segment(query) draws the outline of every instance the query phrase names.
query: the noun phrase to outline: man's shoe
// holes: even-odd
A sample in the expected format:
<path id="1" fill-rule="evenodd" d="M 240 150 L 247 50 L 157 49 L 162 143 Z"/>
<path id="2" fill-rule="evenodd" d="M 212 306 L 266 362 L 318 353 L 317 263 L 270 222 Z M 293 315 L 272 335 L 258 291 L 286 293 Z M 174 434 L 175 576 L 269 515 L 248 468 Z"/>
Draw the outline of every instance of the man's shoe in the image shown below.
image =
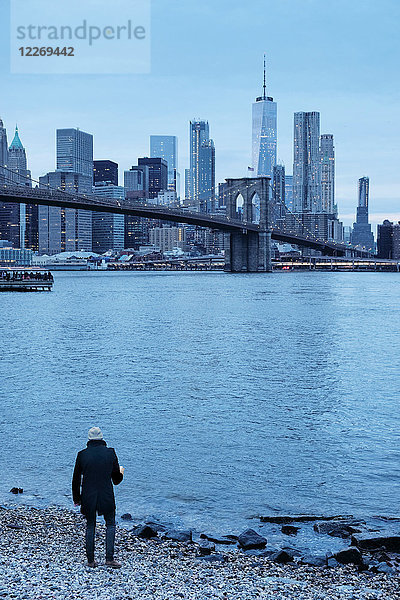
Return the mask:
<path id="1" fill-rule="evenodd" d="M 88 560 L 87 566 L 93 568 L 97 567 L 98 565 L 99 564 L 94 561 L 90 562 Z"/>
<path id="2" fill-rule="evenodd" d="M 121 568 L 122 565 L 115 560 L 110 560 L 112 561 L 106 561 L 105 565 L 111 567 L 115 569 Z"/>

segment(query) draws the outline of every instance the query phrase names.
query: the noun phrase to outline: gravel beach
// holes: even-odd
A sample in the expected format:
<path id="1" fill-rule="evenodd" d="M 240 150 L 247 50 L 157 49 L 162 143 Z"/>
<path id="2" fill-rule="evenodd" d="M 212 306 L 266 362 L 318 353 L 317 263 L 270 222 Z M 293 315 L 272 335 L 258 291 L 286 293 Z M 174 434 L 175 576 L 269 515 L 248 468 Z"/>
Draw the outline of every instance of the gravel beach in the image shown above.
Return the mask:
<path id="1" fill-rule="evenodd" d="M 33 599 L 153 600 L 159 599 L 170 600 L 177 598 L 192 600 L 221 599 L 233 600 L 270 599 L 317 600 L 321 599 L 374 600 L 400 600 L 400 576 L 359 571 L 354 566 L 316 567 L 277 564 L 265 557 L 248 555 L 236 549 L 221 552 L 217 551 L 200 559 L 197 543 L 180 543 L 161 539 L 141 540 L 126 528 L 117 527 L 116 542 L 116 558 L 124 565 L 117 571 L 104 566 L 104 526 L 100 517 L 96 537 L 96 556 L 99 566 L 94 569 L 87 568 L 84 550 L 84 518 L 74 512 L 53 507 L 42 509 L 21 506 L 17 508 L 0 508 L 0 598 Z"/>

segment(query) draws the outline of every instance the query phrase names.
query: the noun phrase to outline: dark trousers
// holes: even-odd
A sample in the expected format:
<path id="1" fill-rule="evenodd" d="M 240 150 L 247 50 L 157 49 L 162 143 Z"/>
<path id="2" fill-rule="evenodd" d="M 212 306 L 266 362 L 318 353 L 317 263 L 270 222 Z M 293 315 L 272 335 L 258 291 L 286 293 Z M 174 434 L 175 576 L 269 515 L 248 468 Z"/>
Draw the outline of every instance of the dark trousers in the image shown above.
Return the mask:
<path id="1" fill-rule="evenodd" d="M 115 526 L 115 511 L 103 515 L 106 523 L 106 561 L 112 561 L 114 558 Z M 93 516 L 87 517 L 86 534 L 85 538 L 86 544 L 86 553 L 88 562 L 94 562 L 95 533 L 96 521 L 96 512 Z"/>

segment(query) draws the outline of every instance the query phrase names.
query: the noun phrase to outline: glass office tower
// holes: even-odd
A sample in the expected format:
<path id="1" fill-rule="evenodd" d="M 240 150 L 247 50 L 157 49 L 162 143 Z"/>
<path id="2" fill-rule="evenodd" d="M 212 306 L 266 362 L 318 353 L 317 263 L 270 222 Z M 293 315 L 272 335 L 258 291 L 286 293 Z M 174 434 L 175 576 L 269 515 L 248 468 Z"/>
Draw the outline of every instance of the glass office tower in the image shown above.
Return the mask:
<path id="1" fill-rule="evenodd" d="M 358 204 L 356 217 L 356 221 L 353 225 L 353 230 L 351 240 L 353 245 L 360 246 L 368 250 L 374 250 L 375 245 L 374 238 L 369 221 L 369 177 L 361 177 L 358 182 Z"/>
<path id="2" fill-rule="evenodd" d="M 94 160 L 93 163 L 93 184 L 95 185 L 99 183 L 107 183 L 118 187 L 118 164 L 113 161 L 109 160 Z"/>
<path id="3" fill-rule="evenodd" d="M 209 125 L 207 121 L 197 120 L 190 121 L 190 171 L 186 184 L 187 190 L 190 194 L 190 203 L 200 212 L 213 212 L 215 205 L 215 148 L 213 140 L 209 136 Z"/>
<path id="4" fill-rule="evenodd" d="M 1 118 L 0 119 L 0 183 L 7 183 L 6 176 L 6 172 L 4 168 L 1 168 L 6 166 L 8 162 L 8 151 L 7 134 L 6 129 Z"/>
<path id="5" fill-rule="evenodd" d="M 266 95 L 266 80 L 265 57 L 264 59 L 264 75 L 263 94 L 259 98 L 258 96 L 252 106 L 252 165 L 255 176 L 265 176 L 273 178 L 273 169 L 276 164 L 277 158 L 277 105 L 270 96 Z"/>
<path id="6" fill-rule="evenodd" d="M 93 177 L 93 136 L 79 129 L 69 128 L 67 129 L 57 129 L 56 136 L 56 144 L 57 160 L 56 169 L 65 172 L 72 172 Z"/>
<path id="7" fill-rule="evenodd" d="M 294 152 L 293 175 L 293 198 L 294 212 L 299 213 L 322 213 L 321 190 L 320 138 L 320 112 L 296 112 L 294 115 Z"/>
<path id="8" fill-rule="evenodd" d="M 335 159 L 334 140 L 332 134 L 322 134 L 320 141 L 321 173 L 321 192 L 322 212 L 330 214 L 334 214 L 336 210 L 335 203 Z"/>
<path id="9" fill-rule="evenodd" d="M 150 158 L 162 158 L 167 162 L 168 168 L 168 190 L 172 191 L 176 191 L 179 197 L 178 183 L 177 179 L 178 147 L 177 136 L 161 135 L 150 135 Z"/>

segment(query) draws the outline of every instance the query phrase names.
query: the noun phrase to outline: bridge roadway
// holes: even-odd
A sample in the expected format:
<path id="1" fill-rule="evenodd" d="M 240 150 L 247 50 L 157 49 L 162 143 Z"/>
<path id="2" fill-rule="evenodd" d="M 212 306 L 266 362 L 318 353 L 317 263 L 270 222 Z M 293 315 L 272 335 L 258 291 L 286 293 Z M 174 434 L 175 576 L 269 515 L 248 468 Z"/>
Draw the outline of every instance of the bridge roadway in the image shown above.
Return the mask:
<path id="1" fill-rule="evenodd" d="M 131 203 L 118 200 L 97 197 L 93 195 L 75 194 L 42 188 L 29 188 L 21 186 L 13 186 L 1 184 L 0 189 L 0 203 L 25 203 L 95 211 L 136 216 L 153 219 L 192 224 L 229 233 L 250 231 L 257 232 L 261 231 L 258 224 L 232 219 L 223 216 L 200 213 L 151 204 Z M 318 239 L 311 236 L 301 236 L 271 228 L 271 238 L 280 242 L 311 248 L 320 251 L 325 255 L 344 256 L 349 254 L 360 257 L 370 257 L 371 253 L 347 245 Z"/>

